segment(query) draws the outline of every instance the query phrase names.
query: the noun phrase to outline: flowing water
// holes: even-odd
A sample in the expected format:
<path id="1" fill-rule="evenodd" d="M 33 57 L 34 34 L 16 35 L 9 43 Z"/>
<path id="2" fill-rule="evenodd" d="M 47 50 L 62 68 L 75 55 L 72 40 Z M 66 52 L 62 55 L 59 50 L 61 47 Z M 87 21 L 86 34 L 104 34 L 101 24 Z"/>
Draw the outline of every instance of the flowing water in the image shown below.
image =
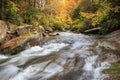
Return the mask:
<path id="1" fill-rule="evenodd" d="M 58 36 L 46 37 L 43 42 L 45 43 L 32 47 L 30 47 L 16 55 L 10 56 L 0 55 L 0 80 L 104 80 L 104 79 L 109 76 L 107 74 L 103 74 L 102 71 L 110 66 L 110 63 L 115 61 L 113 58 L 117 56 L 113 55 L 112 54 L 110 50 L 114 50 L 115 47 L 110 45 L 109 42 L 107 42 L 105 38 L 100 36 L 87 36 L 82 34 L 78 34 L 69 32 L 61 32 L 59 33 L 60 35 Z"/>

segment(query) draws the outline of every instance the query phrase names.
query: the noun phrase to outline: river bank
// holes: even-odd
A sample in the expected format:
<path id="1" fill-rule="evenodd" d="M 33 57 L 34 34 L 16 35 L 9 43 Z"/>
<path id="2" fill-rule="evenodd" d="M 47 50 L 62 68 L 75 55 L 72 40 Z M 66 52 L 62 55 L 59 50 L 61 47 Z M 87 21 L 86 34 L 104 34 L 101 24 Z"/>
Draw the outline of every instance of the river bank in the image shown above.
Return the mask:
<path id="1" fill-rule="evenodd" d="M 46 34 L 44 28 L 36 23 L 35 25 L 25 25 L 19 26 L 11 24 L 11 23 L 0 20 L 0 34 L 1 32 L 0 37 L 0 50 L 5 54 L 9 54 L 7 55 L 12 54 L 16 54 L 21 51 L 24 50 L 25 50 L 26 47 L 34 46 L 39 44 L 43 37 L 44 36 L 48 35 L 47 34 L 47 32 Z"/>

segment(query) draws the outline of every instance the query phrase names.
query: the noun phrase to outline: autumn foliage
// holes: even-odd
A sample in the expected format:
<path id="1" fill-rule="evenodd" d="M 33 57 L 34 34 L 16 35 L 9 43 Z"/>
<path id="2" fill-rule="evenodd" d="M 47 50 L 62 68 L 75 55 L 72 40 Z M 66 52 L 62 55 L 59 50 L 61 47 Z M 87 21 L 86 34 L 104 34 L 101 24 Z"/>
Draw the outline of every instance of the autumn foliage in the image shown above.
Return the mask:
<path id="1" fill-rule="evenodd" d="M 46 29 L 51 28 L 55 30 L 56 29 L 58 29 L 63 30 L 67 28 L 68 29 L 79 32 L 84 32 L 85 30 L 97 27 L 101 27 L 101 30 L 98 31 L 98 33 L 107 33 L 113 30 L 118 29 L 119 29 L 119 25 L 120 21 L 118 17 L 120 16 L 120 1 L 118 0 L 113 1 L 111 0 L 0 0 L 0 19 L 19 25 L 24 24 L 34 24 L 36 21 Z"/>

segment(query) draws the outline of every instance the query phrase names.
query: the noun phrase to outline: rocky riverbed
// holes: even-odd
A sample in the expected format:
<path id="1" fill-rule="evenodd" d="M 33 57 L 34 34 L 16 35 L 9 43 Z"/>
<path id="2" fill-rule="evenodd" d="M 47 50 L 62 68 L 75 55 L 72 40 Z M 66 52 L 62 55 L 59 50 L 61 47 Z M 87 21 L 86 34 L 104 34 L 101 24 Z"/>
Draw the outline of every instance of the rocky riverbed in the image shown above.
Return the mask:
<path id="1" fill-rule="evenodd" d="M 118 68 L 117 72 L 113 69 L 107 70 L 111 65 L 112 64 L 116 62 L 119 63 L 120 59 L 120 36 L 120 32 L 119 30 L 107 35 L 103 36 L 95 35 L 89 36 L 82 34 L 78 34 L 70 32 L 58 32 L 54 34 L 60 34 L 56 36 L 48 36 L 41 41 L 39 45 L 31 47 L 32 46 L 28 46 L 26 50 L 20 52 L 16 55 L 0 55 L 0 79 L 3 80 L 119 80 L 120 74 L 119 75 L 119 70 Z M 114 73 L 116 74 L 111 74 Z"/>

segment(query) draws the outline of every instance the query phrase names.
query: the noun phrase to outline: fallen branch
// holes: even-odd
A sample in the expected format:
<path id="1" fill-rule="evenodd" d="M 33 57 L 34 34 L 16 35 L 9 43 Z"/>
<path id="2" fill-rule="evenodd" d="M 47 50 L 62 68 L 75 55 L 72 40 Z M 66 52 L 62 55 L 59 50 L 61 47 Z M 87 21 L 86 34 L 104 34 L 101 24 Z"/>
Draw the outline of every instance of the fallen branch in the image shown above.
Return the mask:
<path id="1" fill-rule="evenodd" d="M 100 27 L 95 27 L 97 28 L 93 28 L 85 31 L 86 33 L 94 31 L 99 30 L 102 28 Z"/>

